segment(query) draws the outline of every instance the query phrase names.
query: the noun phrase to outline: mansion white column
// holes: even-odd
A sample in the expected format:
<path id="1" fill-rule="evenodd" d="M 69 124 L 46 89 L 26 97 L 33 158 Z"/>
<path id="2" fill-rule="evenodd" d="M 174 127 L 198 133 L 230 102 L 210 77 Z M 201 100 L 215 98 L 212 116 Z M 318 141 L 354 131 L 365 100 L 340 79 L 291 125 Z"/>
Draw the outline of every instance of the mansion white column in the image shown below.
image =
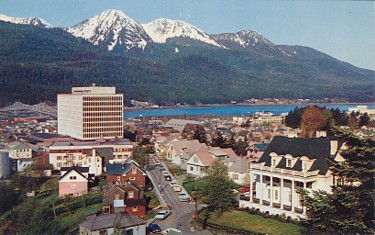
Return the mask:
<path id="1" fill-rule="evenodd" d="M 306 209 L 304 204 L 306 203 L 304 203 L 302 206 L 303 215 L 306 216 Z M 304 180 L 303 185 L 303 189 L 306 190 L 306 183 Z"/>
<path id="2" fill-rule="evenodd" d="M 295 205 L 294 205 L 296 200 L 295 195 L 296 197 L 295 192 L 295 182 L 293 179 L 291 183 L 292 183 L 291 196 L 292 196 L 291 205 L 291 209 L 293 213 L 294 211 Z"/>
<path id="3" fill-rule="evenodd" d="M 261 206 L 263 203 L 263 176 L 264 175 L 260 174 L 260 183 L 261 187 L 260 194 L 260 199 L 259 197 L 260 201 Z"/>
<path id="4" fill-rule="evenodd" d="M 283 198 L 283 194 L 284 180 L 283 178 L 280 178 L 280 194 L 279 198 L 280 202 L 280 209 L 283 209 L 283 200 L 282 202 Z"/>
<path id="5" fill-rule="evenodd" d="M 273 206 L 274 190 L 273 192 L 273 177 L 271 174 L 270 179 L 270 206 Z"/>
<path id="6" fill-rule="evenodd" d="M 253 202 L 253 175 L 250 171 L 250 202 Z"/>

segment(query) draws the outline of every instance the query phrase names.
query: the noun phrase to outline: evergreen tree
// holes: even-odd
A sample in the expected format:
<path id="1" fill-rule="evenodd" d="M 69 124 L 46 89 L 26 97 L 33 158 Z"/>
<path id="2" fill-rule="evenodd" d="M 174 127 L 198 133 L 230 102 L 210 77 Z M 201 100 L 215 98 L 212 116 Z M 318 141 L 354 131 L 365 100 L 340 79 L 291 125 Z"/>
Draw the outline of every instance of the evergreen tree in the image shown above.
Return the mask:
<path id="1" fill-rule="evenodd" d="M 228 169 L 222 161 L 214 161 L 212 165 L 209 169 L 207 173 L 206 179 L 206 183 L 199 194 L 202 195 L 202 203 L 206 204 L 207 206 L 203 212 L 204 216 L 205 223 L 211 215 L 215 214 L 219 216 L 223 213 L 233 208 L 235 204 L 236 200 L 235 196 L 232 191 L 235 187 L 234 182 L 229 179 L 228 174 Z"/>
<path id="2" fill-rule="evenodd" d="M 314 229 L 319 229 L 331 233 L 354 234 L 372 234 L 375 232 L 374 227 L 374 198 L 375 192 L 374 188 L 375 164 L 374 148 L 375 146 L 374 141 L 361 139 L 351 133 L 336 128 L 332 131 L 344 142 L 344 147 L 340 152 L 343 161 L 335 159 L 329 159 L 330 168 L 335 178 L 335 184 L 332 188 L 332 194 L 314 192 L 314 197 L 305 195 L 305 201 L 309 216 L 309 224 Z"/>
<path id="3" fill-rule="evenodd" d="M 194 134 L 192 138 L 195 139 L 196 139 L 201 143 L 207 143 L 206 133 L 204 129 L 200 128 L 197 127 L 194 132 Z"/>
<path id="4" fill-rule="evenodd" d="M 359 127 L 365 126 L 369 125 L 370 122 L 370 118 L 368 114 L 366 113 L 365 113 L 361 115 L 359 119 Z"/>

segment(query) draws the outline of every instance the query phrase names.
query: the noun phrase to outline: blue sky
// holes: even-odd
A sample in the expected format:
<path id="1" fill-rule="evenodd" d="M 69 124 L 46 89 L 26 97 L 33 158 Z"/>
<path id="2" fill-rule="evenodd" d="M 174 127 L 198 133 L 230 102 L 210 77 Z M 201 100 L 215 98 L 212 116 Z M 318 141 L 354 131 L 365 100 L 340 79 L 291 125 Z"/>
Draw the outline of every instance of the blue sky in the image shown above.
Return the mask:
<path id="1" fill-rule="evenodd" d="M 245 29 L 252 29 L 257 31 L 274 43 L 279 44 L 308 46 L 328 54 L 336 58 L 353 64 L 359 67 L 375 70 L 375 1 L 291 1 L 281 0 L 277 1 L 243 0 L 0 0 L 0 13 L 15 17 L 26 17 L 37 16 L 46 20 L 54 26 L 71 26 L 80 22 L 107 9 L 121 9 L 125 14 L 141 23 L 147 23 L 157 18 L 166 18 L 183 20 L 196 26 L 208 33 L 220 33 L 235 32 Z"/>

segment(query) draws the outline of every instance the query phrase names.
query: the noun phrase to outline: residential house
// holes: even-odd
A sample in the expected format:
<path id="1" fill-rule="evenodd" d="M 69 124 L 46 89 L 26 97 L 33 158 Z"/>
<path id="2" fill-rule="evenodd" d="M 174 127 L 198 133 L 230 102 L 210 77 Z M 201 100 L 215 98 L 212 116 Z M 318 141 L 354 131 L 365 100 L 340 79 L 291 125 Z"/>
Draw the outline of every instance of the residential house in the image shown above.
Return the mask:
<path id="1" fill-rule="evenodd" d="M 146 235 L 146 221 L 143 220 L 135 216 L 125 212 L 121 212 L 123 213 L 108 214 L 95 217 L 79 224 L 79 235 L 101 235 L 105 234 L 109 235 L 114 234 L 116 229 L 120 229 L 122 230 L 121 234 L 144 235 Z"/>
<path id="2" fill-rule="evenodd" d="M 293 218 L 306 217 L 306 209 L 303 205 L 302 201 L 302 197 L 298 190 L 299 189 L 331 191 L 331 187 L 334 180 L 328 166 L 327 158 L 336 158 L 341 145 L 340 141 L 334 139 L 324 138 L 305 139 L 299 138 L 291 138 L 280 136 L 275 136 L 258 162 L 251 162 L 249 171 L 251 184 L 255 184 L 255 191 L 251 189 L 248 200 L 240 200 L 240 207 L 250 207 L 256 208 L 264 212 L 268 212 L 272 214 L 284 214 Z"/>
<path id="3" fill-rule="evenodd" d="M 202 125 L 202 123 L 198 121 L 193 120 L 179 119 L 172 118 L 163 125 L 163 127 L 170 127 L 174 129 L 175 130 L 179 131 L 181 133 L 184 129 L 187 124 L 195 124 Z"/>
<path id="4" fill-rule="evenodd" d="M 117 182 L 127 182 L 129 181 L 138 186 L 144 188 L 146 184 L 146 180 L 147 174 L 135 161 L 132 160 L 125 162 L 122 164 L 108 164 L 106 168 L 107 182 L 108 183 L 113 184 Z"/>
<path id="5" fill-rule="evenodd" d="M 18 141 L 15 141 L 8 144 L 9 153 L 9 157 L 12 159 L 19 159 L 32 158 L 32 148 L 27 145 L 22 143 Z"/>
<path id="6" fill-rule="evenodd" d="M 207 146 L 203 146 L 191 156 L 187 162 L 187 175 L 198 177 L 204 177 L 206 174 L 208 169 L 212 164 L 215 160 L 219 160 L 223 161 L 227 159 L 236 157 L 236 155 L 232 149 L 222 149 L 217 147 L 213 148 L 207 148 Z"/>
<path id="7" fill-rule="evenodd" d="M 63 197 L 66 195 L 78 196 L 89 193 L 88 192 L 88 180 L 77 168 L 73 167 L 71 169 L 66 172 L 60 178 L 58 182 L 59 184 L 59 197 Z"/>
<path id="8" fill-rule="evenodd" d="M 255 162 L 259 160 L 263 154 L 264 152 L 267 148 L 269 144 L 267 143 L 263 143 L 257 144 L 255 143 L 248 148 L 247 153 L 247 158 L 251 159 L 251 161 L 255 161 Z"/>
<path id="9" fill-rule="evenodd" d="M 177 165 L 181 167 L 181 169 L 186 169 L 186 163 L 189 158 L 199 149 L 207 146 L 203 143 L 201 143 L 197 140 L 180 140 L 174 139 L 176 140 L 171 141 L 167 148 L 166 154 L 166 158 L 172 162 L 172 163 Z"/>
<path id="10" fill-rule="evenodd" d="M 231 180 L 240 185 L 247 185 L 249 184 L 248 165 L 248 159 L 246 158 L 239 157 L 235 156 L 237 157 L 228 158 L 224 160 L 225 164 L 228 168 L 228 175 Z"/>
<path id="11" fill-rule="evenodd" d="M 146 208 L 147 204 L 146 199 L 144 196 L 144 189 L 136 185 L 129 181 L 122 183 L 118 183 L 111 185 L 107 193 L 103 196 L 105 201 L 109 204 L 111 213 L 115 213 L 125 211 L 129 213 L 137 216 L 142 217 L 146 215 Z"/>

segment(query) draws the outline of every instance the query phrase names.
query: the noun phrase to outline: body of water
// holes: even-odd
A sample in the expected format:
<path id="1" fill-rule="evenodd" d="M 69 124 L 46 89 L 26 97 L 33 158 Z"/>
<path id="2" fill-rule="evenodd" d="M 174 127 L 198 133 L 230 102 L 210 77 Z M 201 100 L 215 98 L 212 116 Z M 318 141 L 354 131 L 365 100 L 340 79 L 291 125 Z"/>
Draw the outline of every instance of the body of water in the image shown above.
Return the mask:
<path id="1" fill-rule="evenodd" d="M 170 108 L 140 109 L 134 110 L 124 111 L 124 115 L 125 119 L 134 118 L 145 116 L 149 117 L 156 116 L 154 117 L 167 116 L 181 116 L 185 115 L 189 116 L 194 115 L 215 115 L 238 116 L 247 116 L 253 114 L 258 111 L 268 111 L 273 113 L 277 115 L 288 112 L 296 107 L 303 107 L 308 105 L 223 105 L 221 106 L 195 107 L 182 107 Z M 343 111 L 353 108 L 357 106 L 357 104 L 348 104 L 324 105 L 322 104 L 318 106 L 329 108 L 328 109 L 334 108 L 338 108 Z M 375 104 L 363 104 L 372 109 L 375 108 Z"/>

